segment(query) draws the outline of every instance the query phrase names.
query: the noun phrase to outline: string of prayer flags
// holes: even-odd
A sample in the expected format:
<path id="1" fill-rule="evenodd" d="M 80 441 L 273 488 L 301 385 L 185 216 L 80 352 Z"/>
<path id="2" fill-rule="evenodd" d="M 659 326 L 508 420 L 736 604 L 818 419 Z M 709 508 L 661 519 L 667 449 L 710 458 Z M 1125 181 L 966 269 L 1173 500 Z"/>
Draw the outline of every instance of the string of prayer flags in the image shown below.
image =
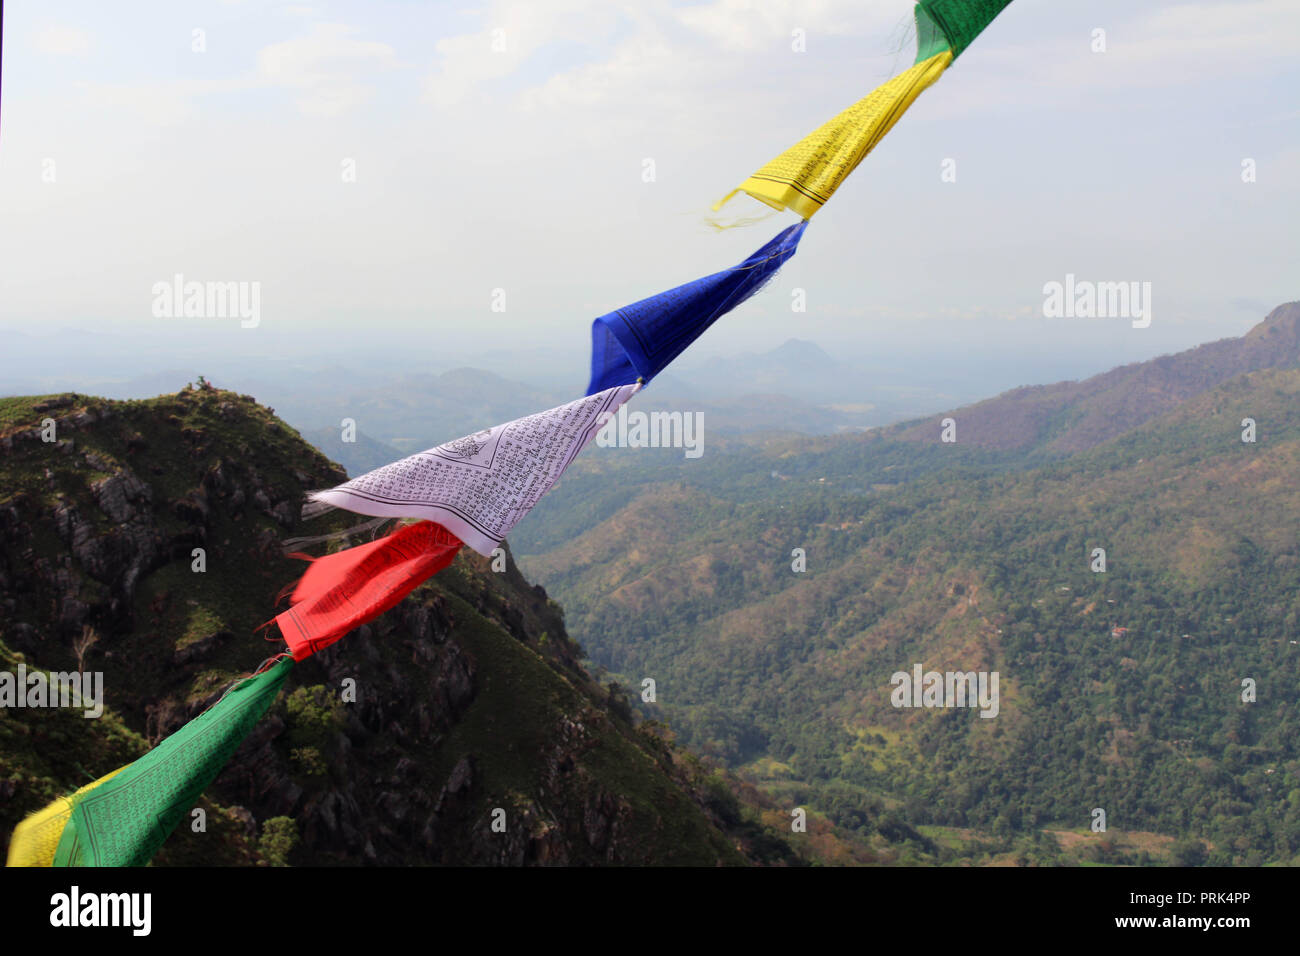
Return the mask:
<path id="1" fill-rule="evenodd" d="M 632 384 L 609 388 L 558 407 L 477 432 L 371 471 L 332 489 L 312 493 L 311 500 L 364 515 L 426 519 L 438 523 L 475 551 L 487 557 L 537 502 L 612 415 L 641 387 Z"/>
<path id="2" fill-rule="evenodd" d="M 291 595 L 292 606 L 275 619 L 295 661 L 300 661 L 397 605 L 422 582 L 448 566 L 462 547 L 462 542 L 443 527 L 427 520 L 399 528 L 384 538 L 315 559 Z"/>
<path id="3" fill-rule="evenodd" d="M 787 228 L 739 265 L 637 302 L 593 320 L 591 372 L 587 395 L 640 380 L 647 384 L 718 319 L 756 293 L 795 252 L 807 224 L 803 221 Z"/>

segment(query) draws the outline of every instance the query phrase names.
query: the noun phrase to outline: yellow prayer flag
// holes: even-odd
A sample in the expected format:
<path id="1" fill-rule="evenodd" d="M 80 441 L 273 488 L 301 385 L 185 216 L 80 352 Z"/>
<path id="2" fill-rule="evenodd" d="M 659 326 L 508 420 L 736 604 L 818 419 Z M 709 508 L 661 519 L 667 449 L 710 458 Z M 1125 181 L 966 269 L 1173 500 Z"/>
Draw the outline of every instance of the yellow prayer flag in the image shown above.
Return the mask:
<path id="1" fill-rule="evenodd" d="M 75 805 L 83 796 L 120 773 L 126 767 L 122 767 L 81 788 L 71 795 L 60 797 L 43 809 L 28 816 L 17 825 L 11 837 L 6 865 L 10 867 L 34 866 L 49 867 L 53 865 L 54 856 L 65 826 Z"/>
<path id="2" fill-rule="evenodd" d="M 764 166 L 714 206 L 715 212 L 740 190 L 779 210 L 788 208 L 807 220 L 822 207 L 849 174 L 892 127 L 922 91 L 935 82 L 953 60 L 952 52 L 945 49 L 893 78 Z"/>

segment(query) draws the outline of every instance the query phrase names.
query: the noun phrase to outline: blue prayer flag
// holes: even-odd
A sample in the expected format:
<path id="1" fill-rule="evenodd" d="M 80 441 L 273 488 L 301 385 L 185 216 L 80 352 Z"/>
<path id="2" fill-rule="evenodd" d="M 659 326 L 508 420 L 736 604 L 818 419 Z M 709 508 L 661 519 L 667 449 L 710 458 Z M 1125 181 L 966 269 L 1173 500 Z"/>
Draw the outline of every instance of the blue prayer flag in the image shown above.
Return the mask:
<path id="1" fill-rule="evenodd" d="M 648 383 L 719 318 L 758 291 L 794 253 L 808 222 L 802 221 L 786 229 L 737 266 L 637 302 L 600 317 L 593 321 L 591 374 L 587 395 L 641 380 Z"/>

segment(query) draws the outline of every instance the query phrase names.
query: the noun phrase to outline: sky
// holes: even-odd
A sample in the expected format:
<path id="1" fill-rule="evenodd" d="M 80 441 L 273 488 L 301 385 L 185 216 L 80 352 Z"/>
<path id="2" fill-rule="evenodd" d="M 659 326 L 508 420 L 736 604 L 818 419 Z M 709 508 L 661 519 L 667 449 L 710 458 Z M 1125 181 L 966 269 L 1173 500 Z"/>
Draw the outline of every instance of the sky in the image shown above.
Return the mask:
<path id="1" fill-rule="evenodd" d="M 332 360 L 373 370 L 475 364 L 527 378 L 528 362 L 573 369 L 580 391 L 592 317 L 738 262 L 794 220 L 792 212 L 721 232 L 708 223 L 769 212 L 742 195 L 715 214 L 710 206 L 762 164 L 913 61 L 912 3 L 901 0 L 706 0 L 290 3 L 15 0 L 5 3 L 0 104 L 0 340 L 24 345 L 0 350 L 0 388 L 36 370 L 47 377 L 116 357 L 145 371 L 193 355 Z M 807 338 L 837 356 L 898 370 L 947 367 L 990 376 L 990 388 L 1075 377 L 1246 331 L 1276 305 L 1300 298 L 1300 3 L 1290 0 L 1211 2 L 1015 0 L 910 111 L 813 219 L 799 250 L 772 286 L 709 330 L 681 365 Z M 1082 280 L 1151 282 L 1151 321 L 1044 317 L 1044 285 L 1071 274 Z M 259 322 L 154 315 L 156 282 L 185 279 L 259 283 Z"/>

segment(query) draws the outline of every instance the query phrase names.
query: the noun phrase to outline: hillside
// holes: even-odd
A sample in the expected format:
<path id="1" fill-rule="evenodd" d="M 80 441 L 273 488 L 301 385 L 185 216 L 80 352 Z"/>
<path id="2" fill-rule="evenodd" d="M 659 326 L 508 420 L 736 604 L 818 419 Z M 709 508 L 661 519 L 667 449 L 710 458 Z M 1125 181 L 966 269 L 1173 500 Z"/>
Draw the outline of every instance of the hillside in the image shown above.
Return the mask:
<path id="1" fill-rule="evenodd" d="M 156 858 L 158 864 L 672 863 L 698 865 L 800 862 L 800 858 L 767 823 L 782 817 L 773 804 L 706 768 L 650 725 L 635 728 L 624 697 L 594 683 L 578 664 L 579 651 L 566 635 L 560 608 L 513 567 L 495 574 L 478 555 L 466 554 L 388 614 L 296 667 L 280 700 L 206 795 L 207 832 L 177 831 Z M 254 632 L 275 613 L 277 593 L 302 573 L 303 564 L 283 557 L 283 539 L 339 531 L 349 523 L 343 514 L 301 525 L 303 492 L 339 481 L 342 472 L 251 398 L 202 386 L 152 400 L 117 402 L 73 394 L 0 400 L 0 668 L 71 669 L 103 672 L 107 707 L 97 721 L 68 710 L 0 710 L 0 850 L 23 815 L 128 761 L 213 703 L 231 681 L 283 646 Z M 339 689 L 346 678 L 356 681 L 357 702 L 341 703 Z M 506 833 L 489 828 L 493 808 L 506 810 Z M 205 549 L 206 569 L 192 570 L 195 548 Z M 47 418 L 55 423 L 55 442 L 41 440 Z"/>
<path id="2" fill-rule="evenodd" d="M 1019 388 L 983 402 L 928 417 L 924 422 L 902 423 L 884 431 L 887 437 L 909 441 L 939 443 L 939 421 L 950 416 L 958 422 L 958 442 L 988 449 L 1026 451 L 1059 456 L 1089 449 L 1178 407 L 1182 403 L 1243 373 L 1264 369 L 1290 367 L 1300 362 L 1300 301 L 1279 306 L 1245 336 L 1208 343 L 1177 354 L 1122 366 L 1085 380 Z"/>
<path id="3" fill-rule="evenodd" d="M 610 450 L 571 472 L 515 538 L 524 566 L 565 603 L 571 628 L 597 662 L 632 685 L 647 675 L 658 680 L 661 715 L 691 744 L 741 768 L 779 799 L 806 800 L 841 825 L 874 836 L 907 826 L 925 840 L 968 829 L 1027 860 L 1056 861 L 1099 806 L 1107 810 L 1113 838 L 1083 858 L 1129 863 L 1208 860 L 1222 864 L 1294 861 L 1300 853 L 1300 747 L 1294 697 L 1300 623 L 1300 501 L 1293 478 L 1300 467 L 1300 374 L 1294 352 L 1297 306 L 1278 309 L 1248 336 L 1081 382 L 1020 448 L 978 446 L 969 411 L 958 411 L 959 447 L 921 444 L 910 431 L 733 448 L 687 465 Z M 928 670 L 999 671 L 1002 703 L 997 716 L 892 707 L 890 676 L 920 663 Z M 1101 428 L 1105 408 L 1152 409 Z M 1026 401 L 1014 393 L 987 404 L 1003 415 Z M 1258 442 L 1243 443 L 1241 420 L 1258 421 Z M 1104 574 L 1089 569 L 1096 546 L 1108 552 Z M 792 571 L 793 548 L 806 551 L 807 572 Z M 1257 701 L 1240 699 L 1245 678 L 1256 682 Z"/>
<path id="4" fill-rule="evenodd" d="M 342 429 L 335 427 L 301 431 L 302 437 L 331 460 L 342 465 L 349 477 L 355 477 L 404 457 L 404 453 L 359 431 L 351 436 L 352 441 L 343 441 Z"/>

